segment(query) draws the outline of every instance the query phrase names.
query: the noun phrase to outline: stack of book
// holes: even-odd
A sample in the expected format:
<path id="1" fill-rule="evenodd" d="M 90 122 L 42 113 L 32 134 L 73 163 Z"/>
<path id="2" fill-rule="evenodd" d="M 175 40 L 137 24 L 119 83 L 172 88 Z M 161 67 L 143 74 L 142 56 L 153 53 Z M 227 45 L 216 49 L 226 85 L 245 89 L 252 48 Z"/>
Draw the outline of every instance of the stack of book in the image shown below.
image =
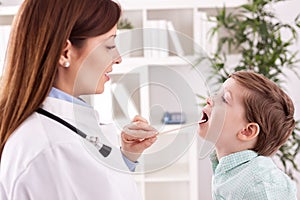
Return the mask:
<path id="1" fill-rule="evenodd" d="M 148 58 L 155 57 L 155 58 L 160 57 L 167 57 L 171 54 L 169 53 L 175 54 L 179 56 L 183 56 L 184 55 L 184 51 L 180 43 L 179 33 L 175 31 L 173 24 L 171 21 L 163 20 L 147 20 L 144 24 L 143 36 L 144 52 L 144 57 Z"/>
<path id="2" fill-rule="evenodd" d="M 200 53 L 204 53 L 210 55 L 215 53 L 217 49 L 218 41 L 218 35 L 216 34 L 213 36 L 211 36 L 212 27 L 213 28 L 217 25 L 213 18 L 210 18 L 205 12 L 197 11 L 194 16 L 194 35 L 195 47 L 194 45 L 195 52 Z"/>

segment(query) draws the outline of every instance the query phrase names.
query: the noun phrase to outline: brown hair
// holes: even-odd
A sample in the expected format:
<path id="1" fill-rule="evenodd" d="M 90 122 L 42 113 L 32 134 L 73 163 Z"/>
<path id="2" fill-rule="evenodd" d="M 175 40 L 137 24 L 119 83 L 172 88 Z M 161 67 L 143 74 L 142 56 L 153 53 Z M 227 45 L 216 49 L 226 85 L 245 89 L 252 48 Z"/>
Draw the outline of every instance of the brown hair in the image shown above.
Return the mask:
<path id="1" fill-rule="evenodd" d="M 237 81 L 238 84 L 247 89 L 244 98 L 244 103 L 246 110 L 246 119 L 250 122 L 254 122 L 258 123 L 260 127 L 260 131 L 257 142 L 253 150 L 261 155 L 268 156 L 274 154 L 287 140 L 295 127 L 294 112 L 294 106 L 292 101 L 288 95 L 273 82 L 262 75 L 248 71 L 240 71 L 232 74 L 230 77 Z"/>
<path id="2" fill-rule="evenodd" d="M 86 38 L 102 35 L 112 29 L 117 23 L 120 17 L 121 11 L 120 6 L 111 0 L 25 0 L 21 6 L 14 20 L 11 33 L 5 64 L 5 69 L 3 77 L 1 81 L 0 100 L 0 156 L 1 156 L 4 146 L 9 137 L 18 126 L 41 105 L 52 87 L 57 71 L 58 62 L 68 38 L 74 46 L 78 48 L 82 47 Z"/>

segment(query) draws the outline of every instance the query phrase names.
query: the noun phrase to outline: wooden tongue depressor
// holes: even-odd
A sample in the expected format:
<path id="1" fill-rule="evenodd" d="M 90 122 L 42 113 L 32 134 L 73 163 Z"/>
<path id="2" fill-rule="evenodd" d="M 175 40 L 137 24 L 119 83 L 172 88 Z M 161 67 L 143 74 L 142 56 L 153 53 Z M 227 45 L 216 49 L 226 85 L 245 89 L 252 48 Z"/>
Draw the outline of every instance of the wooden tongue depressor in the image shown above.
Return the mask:
<path id="1" fill-rule="evenodd" d="M 183 125 L 179 127 L 172 129 L 161 132 L 160 132 L 156 135 L 161 135 L 176 131 L 184 128 L 192 126 L 198 124 L 205 122 L 207 120 L 203 119 L 205 120 L 202 120 L 195 122 L 189 124 Z"/>

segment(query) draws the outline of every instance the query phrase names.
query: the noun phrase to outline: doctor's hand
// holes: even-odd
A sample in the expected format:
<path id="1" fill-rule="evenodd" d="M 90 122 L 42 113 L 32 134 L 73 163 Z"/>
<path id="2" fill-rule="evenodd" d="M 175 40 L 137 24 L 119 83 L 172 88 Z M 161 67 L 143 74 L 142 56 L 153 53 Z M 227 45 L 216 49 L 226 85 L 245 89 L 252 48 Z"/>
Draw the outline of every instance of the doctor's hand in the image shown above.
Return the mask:
<path id="1" fill-rule="evenodd" d="M 125 126 L 121 134 L 122 153 L 130 160 L 134 162 L 139 158 L 142 152 L 153 144 L 156 140 L 158 131 L 154 128 L 148 124 L 147 120 L 143 118 L 140 116 L 136 116 L 131 123 Z"/>

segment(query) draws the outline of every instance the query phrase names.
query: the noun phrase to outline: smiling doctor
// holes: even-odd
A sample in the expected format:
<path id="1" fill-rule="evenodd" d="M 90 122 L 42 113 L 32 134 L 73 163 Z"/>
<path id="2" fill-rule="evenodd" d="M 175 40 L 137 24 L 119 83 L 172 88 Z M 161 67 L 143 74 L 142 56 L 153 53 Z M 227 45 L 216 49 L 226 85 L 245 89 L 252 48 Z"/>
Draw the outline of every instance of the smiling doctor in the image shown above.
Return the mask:
<path id="1" fill-rule="evenodd" d="M 112 148 L 101 134 L 101 128 L 96 120 L 98 115 L 94 109 L 77 96 L 88 94 L 101 94 L 112 70 L 112 66 L 122 61 L 114 43 L 114 39 L 116 35 L 116 25 L 119 19 L 121 11 L 119 5 L 110 0 L 25 0 L 14 20 L 6 60 L 5 70 L 1 82 L 0 107 L 0 142 L 1 166 L 0 173 L 1 183 L 0 187 L 1 199 L 18 200 L 60 200 L 72 200 L 76 199 L 85 200 L 101 199 L 106 200 L 131 200 L 140 199 L 135 183 L 130 174 L 121 172 L 125 167 L 133 172 L 137 160 L 141 153 L 156 141 L 155 130 L 141 117 L 137 116 L 127 127 L 135 136 L 121 132 L 121 148 Z M 138 133 L 142 133 L 143 138 L 137 137 Z"/>

